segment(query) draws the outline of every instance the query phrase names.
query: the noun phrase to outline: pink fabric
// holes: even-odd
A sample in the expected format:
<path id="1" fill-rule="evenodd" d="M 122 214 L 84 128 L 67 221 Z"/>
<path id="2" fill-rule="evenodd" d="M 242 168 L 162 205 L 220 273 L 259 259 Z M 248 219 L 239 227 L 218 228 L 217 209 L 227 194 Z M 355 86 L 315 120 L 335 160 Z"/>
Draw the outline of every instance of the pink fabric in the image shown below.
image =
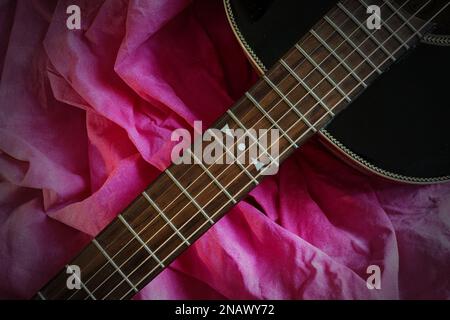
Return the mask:
<path id="1" fill-rule="evenodd" d="M 74 1 L 59 1 L 54 12 L 41 1 L 9 1 L 0 3 L 0 209 L 0 298 L 29 298 L 170 163 L 170 134 L 174 128 L 191 126 L 197 118 L 208 124 L 221 115 L 257 78 L 228 27 L 220 0 L 81 1 L 83 31 L 70 31 L 65 27 L 66 9 Z M 243 201 L 139 294 L 135 299 L 260 298 L 292 299 L 311 298 L 450 298 L 450 184 L 427 186 L 406 186 L 367 176 L 349 167 L 314 139 L 283 164 L 278 175 L 269 177 Z M 368 290 L 366 286 L 366 267 L 373 263 L 382 268 L 382 290 Z"/>

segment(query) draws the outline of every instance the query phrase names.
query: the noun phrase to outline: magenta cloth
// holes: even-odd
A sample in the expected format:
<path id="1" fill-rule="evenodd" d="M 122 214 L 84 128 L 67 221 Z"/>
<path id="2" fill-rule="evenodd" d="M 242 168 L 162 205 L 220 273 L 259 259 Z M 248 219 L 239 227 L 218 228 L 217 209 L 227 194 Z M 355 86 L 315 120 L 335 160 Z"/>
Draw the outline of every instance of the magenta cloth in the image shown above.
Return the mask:
<path id="1" fill-rule="evenodd" d="M 51 1 L 6 0 L 0 3 L 0 298 L 29 298 L 104 227 L 170 163 L 170 134 L 176 128 L 190 128 L 197 119 L 209 125 L 252 85 L 257 78 L 227 23 L 221 0 L 79 1 L 82 11 L 82 30 L 67 30 L 65 9 L 75 1 L 58 1 L 55 10 L 49 5 Z M 178 259 L 134 298 L 139 299 L 195 299 L 200 298 L 255 299 L 450 298 L 450 184 L 423 186 L 402 185 L 367 176 L 337 159 L 317 139 L 312 139 L 282 165 L 278 174 L 269 177 Z M 382 272 L 381 290 L 369 290 L 366 285 L 368 265 L 379 265 Z"/>

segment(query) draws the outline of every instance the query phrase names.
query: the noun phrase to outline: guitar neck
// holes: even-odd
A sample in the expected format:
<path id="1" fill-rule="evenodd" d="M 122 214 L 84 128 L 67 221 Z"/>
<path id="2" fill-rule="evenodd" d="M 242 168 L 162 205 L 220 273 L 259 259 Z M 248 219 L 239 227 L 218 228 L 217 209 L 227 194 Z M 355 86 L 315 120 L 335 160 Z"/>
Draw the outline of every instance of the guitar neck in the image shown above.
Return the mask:
<path id="1" fill-rule="evenodd" d="M 347 106 L 380 75 L 418 41 L 427 25 L 421 20 L 407 14 L 392 2 L 380 4 L 383 19 L 380 30 L 369 30 L 366 25 L 367 5 L 364 1 L 351 0 L 338 3 L 231 108 L 212 127 L 221 131 L 215 131 L 213 141 L 199 142 L 184 153 L 183 158 L 192 162 L 170 166 L 78 255 L 52 280 L 37 293 L 34 299 L 122 299 L 131 298 L 203 234 L 267 175 L 269 171 L 276 171 L 278 165 L 317 131 L 322 128 Z M 222 157 L 233 161 L 217 161 L 212 164 L 200 161 L 201 156 L 196 150 L 219 146 L 226 148 Z M 67 280 L 75 266 L 80 268 L 78 289 L 68 289 Z M 225 143 L 229 130 L 238 130 L 245 132 L 245 138 L 230 145 Z M 255 135 L 265 129 L 269 138 L 275 137 L 276 148 L 270 143 L 263 145 Z M 250 156 L 251 145 L 257 146 L 261 152 L 257 158 Z M 242 150 L 241 156 L 237 155 L 237 150 Z M 218 138 L 218 132 L 224 133 Z"/>

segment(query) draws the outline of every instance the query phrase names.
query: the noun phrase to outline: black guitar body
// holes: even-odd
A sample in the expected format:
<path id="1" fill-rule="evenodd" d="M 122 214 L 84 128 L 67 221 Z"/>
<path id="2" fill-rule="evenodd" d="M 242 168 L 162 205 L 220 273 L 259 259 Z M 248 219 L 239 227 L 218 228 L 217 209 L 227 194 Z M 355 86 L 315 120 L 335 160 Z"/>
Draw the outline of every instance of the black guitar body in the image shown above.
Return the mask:
<path id="1" fill-rule="evenodd" d="M 321 133 L 323 138 L 337 150 L 364 168 L 390 179 L 414 183 L 432 183 L 450 180 L 450 47 L 425 44 L 421 43 L 404 58 L 396 63 L 389 71 L 385 73 L 354 102 L 334 119 Z M 275 0 L 225 0 L 225 5 L 229 19 L 235 32 L 247 53 L 260 71 L 267 70 L 327 12 L 337 1 L 323 0 L 319 1 Z M 444 32 L 445 27 L 432 32 Z"/>

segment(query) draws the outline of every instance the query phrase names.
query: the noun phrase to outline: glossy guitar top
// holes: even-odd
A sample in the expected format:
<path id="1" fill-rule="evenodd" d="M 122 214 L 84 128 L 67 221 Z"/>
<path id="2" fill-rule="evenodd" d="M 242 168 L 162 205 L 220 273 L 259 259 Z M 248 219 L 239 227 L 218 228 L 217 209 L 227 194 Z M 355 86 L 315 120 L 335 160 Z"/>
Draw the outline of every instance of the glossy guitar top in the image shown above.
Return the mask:
<path id="1" fill-rule="evenodd" d="M 334 119 L 321 133 L 325 141 L 359 166 L 390 179 L 414 183 L 432 183 L 450 180 L 450 100 L 448 96 L 450 68 L 450 47 L 421 44 L 405 57 L 393 65 L 390 71 L 384 74 L 370 87 L 348 108 Z M 233 29 L 247 54 L 261 72 L 270 68 L 289 47 L 301 36 L 305 34 L 318 18 L 324 15 L 336 2 L 331 0 L 313 1 L 259 0 L 224 0 L 227 13 Z M 448 32 L 448 24 L 438 25 L 434 32 L 444 33 Z"/>

